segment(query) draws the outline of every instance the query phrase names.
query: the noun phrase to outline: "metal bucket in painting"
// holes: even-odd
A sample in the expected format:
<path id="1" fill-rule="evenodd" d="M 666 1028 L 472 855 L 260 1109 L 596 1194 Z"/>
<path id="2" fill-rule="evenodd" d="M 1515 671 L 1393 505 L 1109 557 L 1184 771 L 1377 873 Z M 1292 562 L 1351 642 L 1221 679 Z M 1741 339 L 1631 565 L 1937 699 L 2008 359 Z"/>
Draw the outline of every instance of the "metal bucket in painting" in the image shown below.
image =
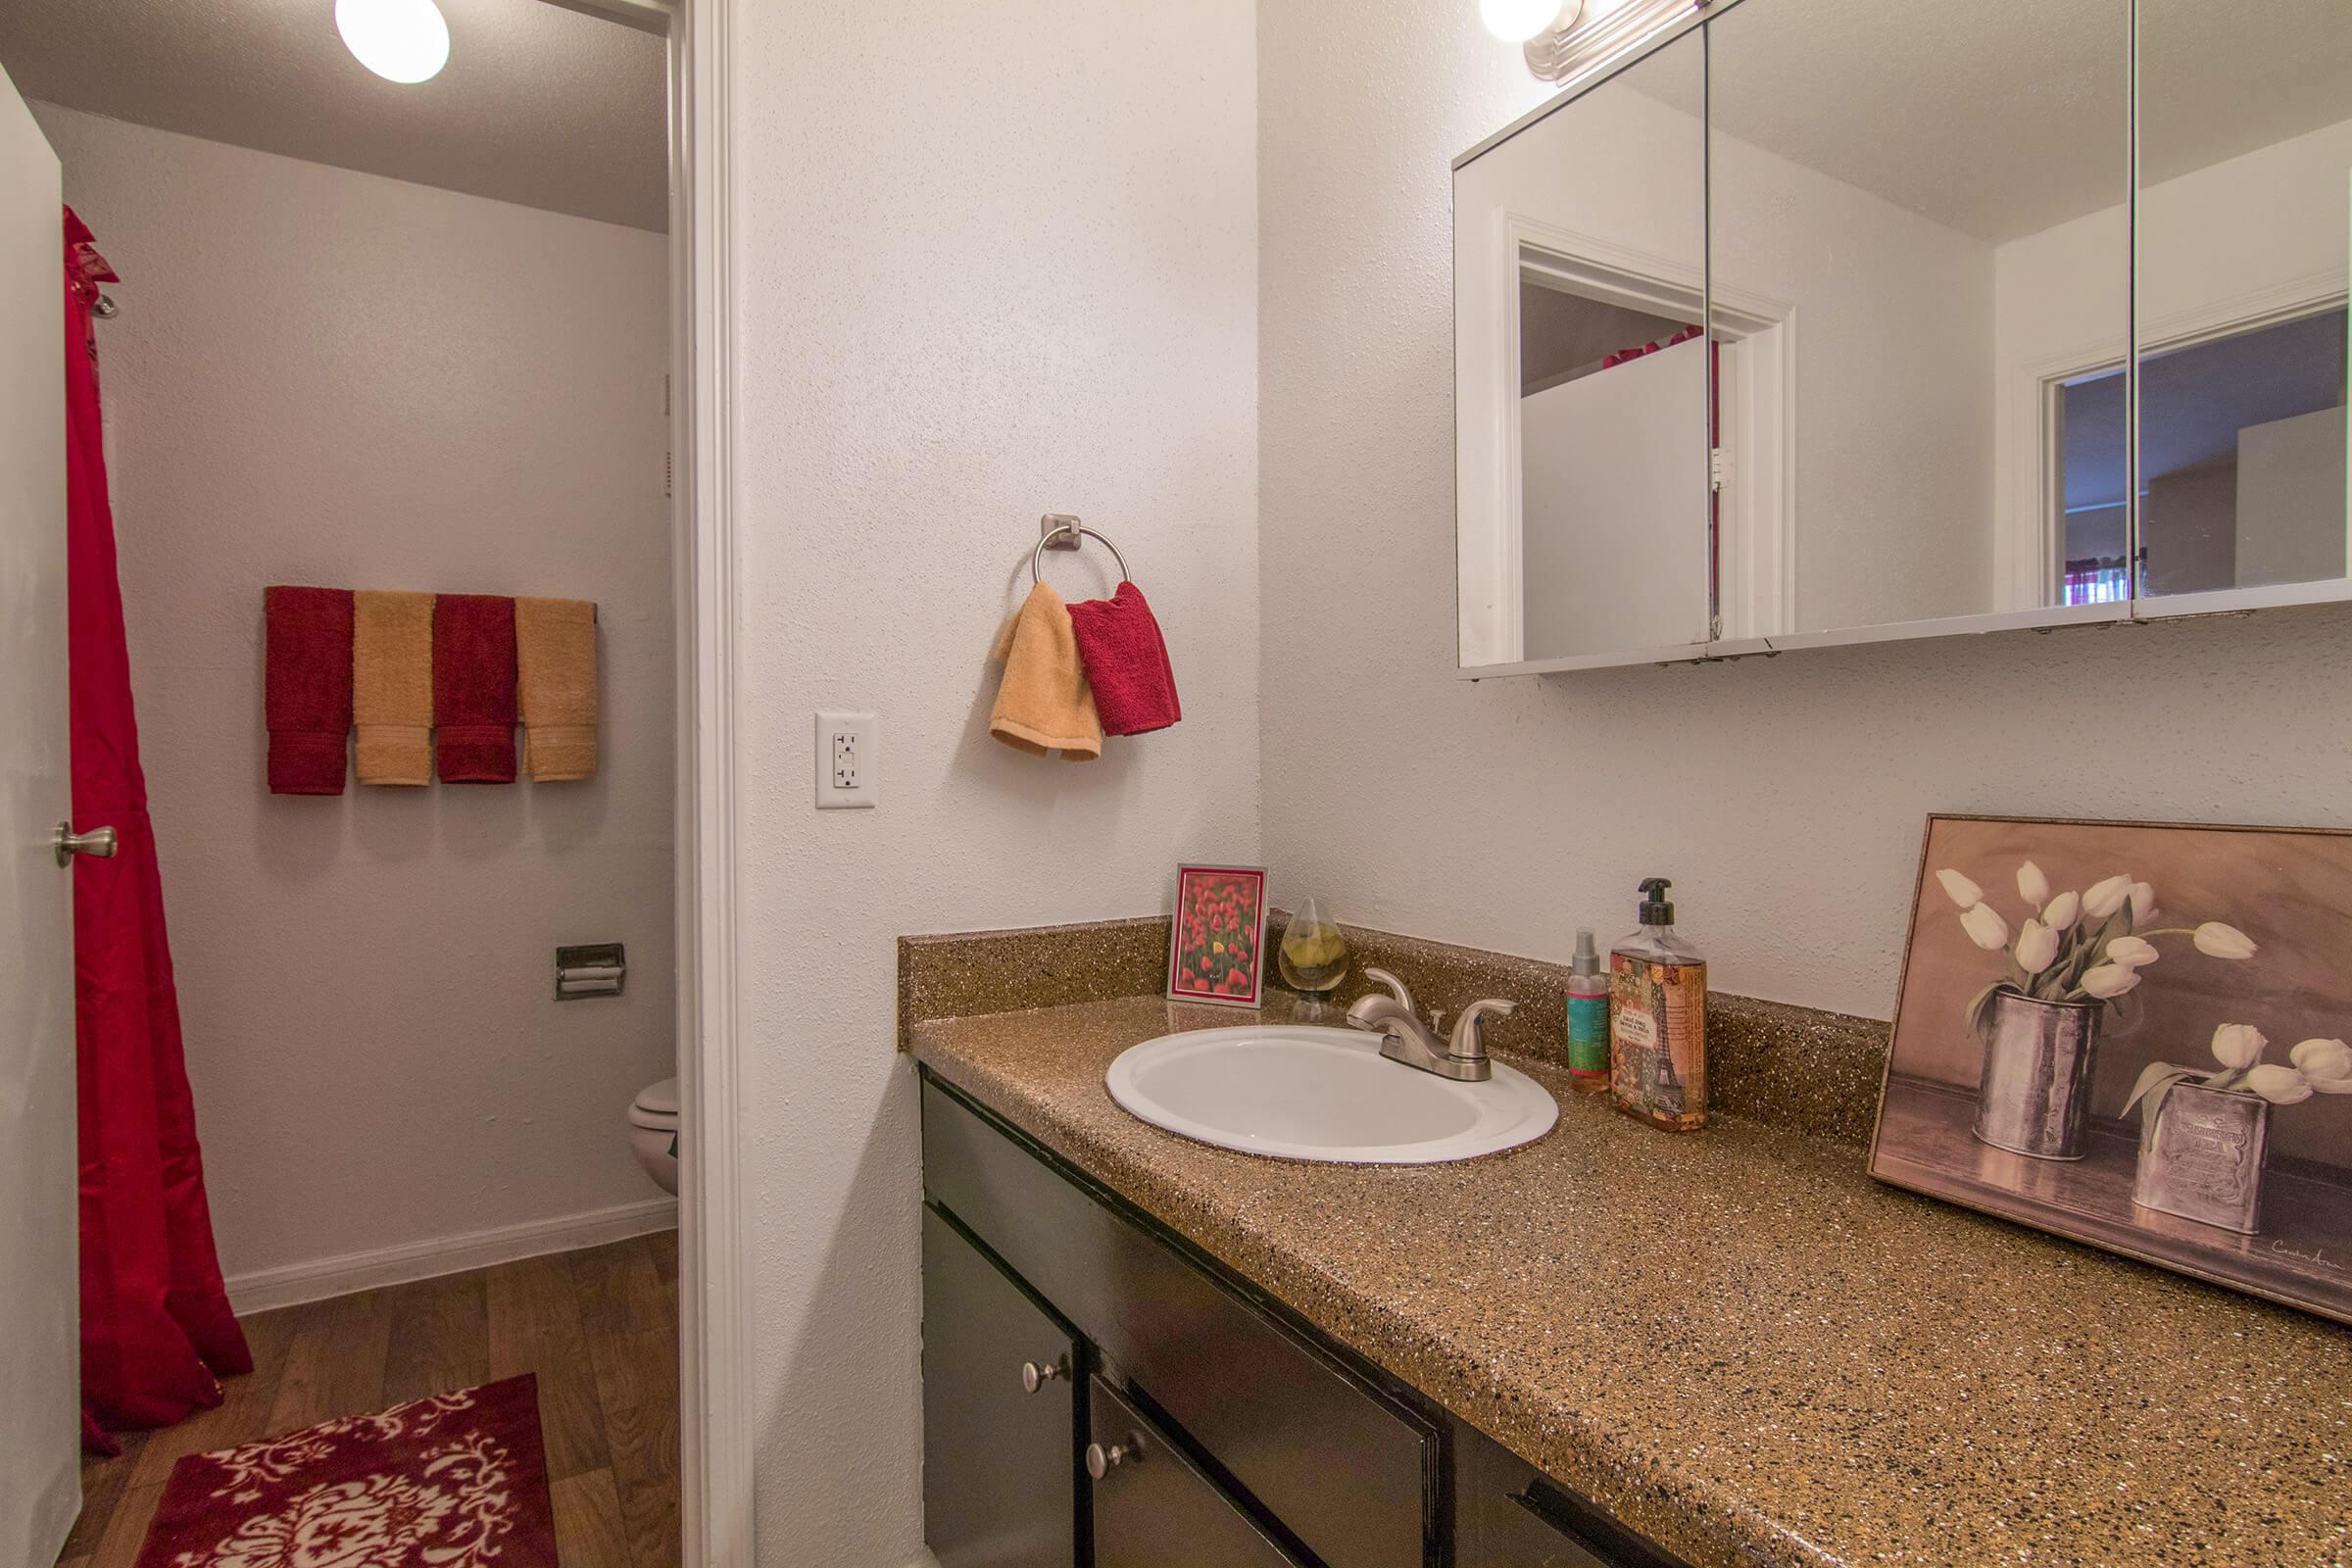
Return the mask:
<path id="1" fill-rule="evenodd" d="M 2183 1083 L 2173 1086 L 2141 1137 L 2133 1194 L 2135 1204 L 2249 1235 L 2257 1232 L 2271 1103 L 2255 1096 Z"/>
<path id="2" fill-rule="evenodd" d="M 2044 1002 L 2002 989 L 1988 1000 L 1983 1017 L 1984 1057 L 1973 1131 L 1978 1139 L 1993 1147 L 2036 1158 L 2070 1160 L 2083 1157 L 2091 1071 L 2103 1004 Z"/>

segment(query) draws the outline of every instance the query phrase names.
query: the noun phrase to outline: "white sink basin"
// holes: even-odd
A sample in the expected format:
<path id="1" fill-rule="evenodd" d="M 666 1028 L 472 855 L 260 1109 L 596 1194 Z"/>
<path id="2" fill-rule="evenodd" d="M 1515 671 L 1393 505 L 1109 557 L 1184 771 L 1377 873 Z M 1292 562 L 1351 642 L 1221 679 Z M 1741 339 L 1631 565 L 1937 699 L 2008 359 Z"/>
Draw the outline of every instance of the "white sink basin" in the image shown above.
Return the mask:
<path id="1" fill-rule="evenodd" d="M 1487 1083 L 1459 1083 L 1381 1057 L 1378 1037 L 1357 1030 L 1287 1025 L 1252 1025 L 1172 1034 L 1132 1047 L 1113 1061 L 1104 1080 L 1113 1099 L 1131 1113 L 1161 1128 L 1209 1144 L 1271 1157 L 1346 1163 L 1414 1164 L 1452 1161 L 1510 1149 L 1539 1138 L 1554 1124 L 1558 1110 L 1549 1093 L 1525 1075 L 1497 1061 Z"/>

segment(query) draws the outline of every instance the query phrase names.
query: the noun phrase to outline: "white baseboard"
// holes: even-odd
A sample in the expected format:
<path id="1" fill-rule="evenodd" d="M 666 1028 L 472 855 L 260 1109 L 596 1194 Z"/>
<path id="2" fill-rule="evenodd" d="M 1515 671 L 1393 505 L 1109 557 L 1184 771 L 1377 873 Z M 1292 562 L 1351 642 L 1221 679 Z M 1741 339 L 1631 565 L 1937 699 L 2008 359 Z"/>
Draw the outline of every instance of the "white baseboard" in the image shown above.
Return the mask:
<path id="1" fill-rule="evenodd" d="M 226 1282 L 231 1308 L 240 1315 L 327 1298 L 363 1290 L 431 1278 L 528 1257 L 588 1248 L 677 1226 L 677 1200 L 670 1196 L 595 1211 L 323 1258 L 232 1276 Z"/>

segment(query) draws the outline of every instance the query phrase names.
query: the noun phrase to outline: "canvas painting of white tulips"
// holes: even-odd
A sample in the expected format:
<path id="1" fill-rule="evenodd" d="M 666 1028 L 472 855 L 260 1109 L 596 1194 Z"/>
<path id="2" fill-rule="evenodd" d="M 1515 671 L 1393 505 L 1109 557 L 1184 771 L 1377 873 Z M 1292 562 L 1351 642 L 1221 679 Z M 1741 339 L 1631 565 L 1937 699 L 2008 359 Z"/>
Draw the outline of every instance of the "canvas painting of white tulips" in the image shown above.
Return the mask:
<path id="1" fill-rule="evenodd" d="M 2352 832 L 1936 815 L 1928 826 L 1870 1169 L 1882 1179 L 2352 1323 Z"/>

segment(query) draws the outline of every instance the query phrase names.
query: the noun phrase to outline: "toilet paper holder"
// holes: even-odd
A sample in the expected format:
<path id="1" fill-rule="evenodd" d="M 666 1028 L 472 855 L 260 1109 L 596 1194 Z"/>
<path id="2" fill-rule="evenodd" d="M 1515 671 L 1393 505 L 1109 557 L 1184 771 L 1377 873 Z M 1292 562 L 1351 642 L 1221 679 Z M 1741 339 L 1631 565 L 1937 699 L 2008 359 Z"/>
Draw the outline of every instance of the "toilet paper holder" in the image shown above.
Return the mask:
<path id="1" fill-rule="evenodd" d="M 560 1001 L 622 995 L 625 985 L 626 969 L 624 945 L 618 943 L 558 947 L 556 954 L 554 997 Z"/>

